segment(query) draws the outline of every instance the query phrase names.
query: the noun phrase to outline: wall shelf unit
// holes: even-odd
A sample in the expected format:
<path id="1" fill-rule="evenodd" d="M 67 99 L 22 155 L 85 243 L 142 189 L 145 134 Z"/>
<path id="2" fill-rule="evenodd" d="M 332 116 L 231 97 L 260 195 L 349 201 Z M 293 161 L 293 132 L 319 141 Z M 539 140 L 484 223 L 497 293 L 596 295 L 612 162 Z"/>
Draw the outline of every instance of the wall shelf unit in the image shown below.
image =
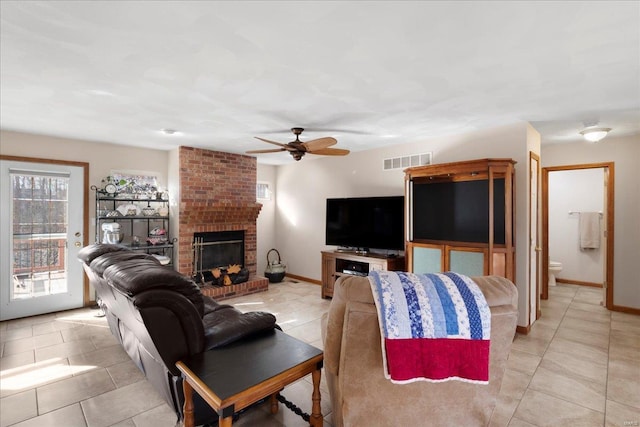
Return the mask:
<path id="1" fill-rule="evenodd" d="M 514 281 L 515 275 L 514 220 L 513 209 L 515 197 L 514 183 L 515 161 L 511 159 L 481 159 L 469 161 L 414 167 L 405 170 L 406 229 L 405 254 L 407 258 L 407 270 L 416 273 L 454 271 L 471 276 L 476 275 L 499 275 Z"/>
<path id="2" fill-rule="evenodd" d="M 118 223 L 119 227 L 119 233 L 122 237 L 120 244 L 137 251 L 141 251 L 156 256 L 163 265 L 173 265 L 173 255 L 174 241 L 169 236 L 169 211 L 168 200 L 153 198 L 140 198 L 135 195 L 109 194 L 93 185 L 91 189 L 95 191 L 95 243 L 116 243 L 105 239 L 104 224 Z"/>

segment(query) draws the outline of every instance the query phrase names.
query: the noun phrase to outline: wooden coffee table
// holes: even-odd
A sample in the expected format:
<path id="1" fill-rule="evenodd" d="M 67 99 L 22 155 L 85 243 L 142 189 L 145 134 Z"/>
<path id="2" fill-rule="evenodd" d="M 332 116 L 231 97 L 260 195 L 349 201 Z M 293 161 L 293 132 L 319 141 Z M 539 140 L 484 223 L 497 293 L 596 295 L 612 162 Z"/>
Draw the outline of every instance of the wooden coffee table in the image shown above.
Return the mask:
<path id="1" fill-rule="evenodd" d="M 194 427 L 193 400 L 193 389 L 219 414 L 219 427 L 227 427 L 232 425 L 232 417 L 234 413 L 266 397 L 271 396 L 271 412 L 275 414 L 278 410 L 277 393 L 287 385 L 311 373 L 313 382 L 311 426 L 323 426 L 320 402 L 320 378 L 323 361 L 323 351 L 280 331 L 276 330 L 271 333 L 250 339 L 242 340 L 220 348 L 210 350 L 193 356 L 175 363 L 184 377 L 183 386 L 185 399 L 184 406 L 184 427 Z"/>

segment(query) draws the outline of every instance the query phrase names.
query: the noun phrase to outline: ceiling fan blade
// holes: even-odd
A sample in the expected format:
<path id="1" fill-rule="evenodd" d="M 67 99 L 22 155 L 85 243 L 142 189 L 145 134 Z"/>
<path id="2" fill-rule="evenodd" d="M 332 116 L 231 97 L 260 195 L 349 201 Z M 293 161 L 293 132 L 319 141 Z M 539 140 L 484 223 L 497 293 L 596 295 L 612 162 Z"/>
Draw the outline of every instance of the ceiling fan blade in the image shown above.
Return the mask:
<path id="1" fill-rule="evenodd" d="M 306 151 L 312 153 L 318 150 L 323 149 L 336 144 L 337 140 L 331 137 L 326 137 L 322 138 L 316 139 L 305 142 L 301 145 L 305 147 Z"/>
<path id="2" fill-rule="evenodd" d="M 326 155 L 341 156 L 348 155 L 351 151 L 346 149 L 332 148 L 323 148 L 325 149 L 321 149 L 310 152 L 308 153 L 319 155 Z"/>
<path id="3" fill-rule="evenodd" d="M 286 148 L 279 148 L 277 149 L 273 149 L 257 150 L 253 150 L 247 151 L 244 153 L 249 154 L 270 153 L 278 152 L 287 151 Z"/>
<path id="4" fill-rule="evenodd" d="M 284 148 L 285 150 L 290 151 L 295 151 L 296 149 L 292 147 L 287 144 L 277 142 L 268 140 L 263 138 L 257 137 L 255 137 L 255 138 L 264 142 L 272 144 L 277 145 Z"/>

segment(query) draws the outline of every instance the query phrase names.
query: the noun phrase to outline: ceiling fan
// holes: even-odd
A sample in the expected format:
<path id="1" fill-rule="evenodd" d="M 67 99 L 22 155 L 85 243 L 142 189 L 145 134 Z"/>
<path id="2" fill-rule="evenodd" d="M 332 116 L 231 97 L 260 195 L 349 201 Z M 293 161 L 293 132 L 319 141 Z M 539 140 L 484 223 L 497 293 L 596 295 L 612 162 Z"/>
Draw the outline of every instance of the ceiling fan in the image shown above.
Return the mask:
<path id="1" fill-rule="evenodd" d="M 296 135 L 296 140 L 285 144 L 257 137 L 255 138 L 267 143 L 273 144 L 281 147 L 276 149 L 255 150 L 247 151 L 247 154 L 269 153 L 287 151 L 297 162 L 307 153 L 312 154 L 342 156 L 349 154 L 349 149 L 328 148 L 338 142 L 335 138 L 329 137 L 319 138 L 305 142 L 299 141 L 299 136 L 304 130 L 303 128 L 295 127 L 290 130 Z"/>

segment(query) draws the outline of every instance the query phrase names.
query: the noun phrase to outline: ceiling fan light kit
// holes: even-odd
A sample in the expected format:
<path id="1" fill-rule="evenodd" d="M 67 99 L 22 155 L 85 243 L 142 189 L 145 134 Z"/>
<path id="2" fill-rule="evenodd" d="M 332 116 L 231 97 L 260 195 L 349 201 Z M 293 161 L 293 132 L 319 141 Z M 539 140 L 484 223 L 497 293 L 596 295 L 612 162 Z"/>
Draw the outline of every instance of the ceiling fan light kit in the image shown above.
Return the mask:
<path id="1" fill-rule="evenodd" d="M 257 139 L 267 143 L 281 147 L 277 149 L 255 150 L 247 151 L 246 154 L 272 153 L 275 152 L 287 151 L 297 162 L 307 153 L 312 154 L 342 156 L 349 154 L 349 150 L 334 148 L 328 148 L 337 143 L 337 139 L 330 137 L 325 137 L 303 142 L 299 140 L 299 135 L 305 130 L 299 127 L 295 127 L 290 130 L 297 136 L 295 140 L 286 144 L 268 140 L 260 137 L 254 137 Z"/>
<path id="2" fill-rule="evenodd" d="M 595 127 L 588 127 L 579 133 L 588 141 L 593 142 L 597 142 L 601 140 L 612 130 L 611 128 Z"/>

